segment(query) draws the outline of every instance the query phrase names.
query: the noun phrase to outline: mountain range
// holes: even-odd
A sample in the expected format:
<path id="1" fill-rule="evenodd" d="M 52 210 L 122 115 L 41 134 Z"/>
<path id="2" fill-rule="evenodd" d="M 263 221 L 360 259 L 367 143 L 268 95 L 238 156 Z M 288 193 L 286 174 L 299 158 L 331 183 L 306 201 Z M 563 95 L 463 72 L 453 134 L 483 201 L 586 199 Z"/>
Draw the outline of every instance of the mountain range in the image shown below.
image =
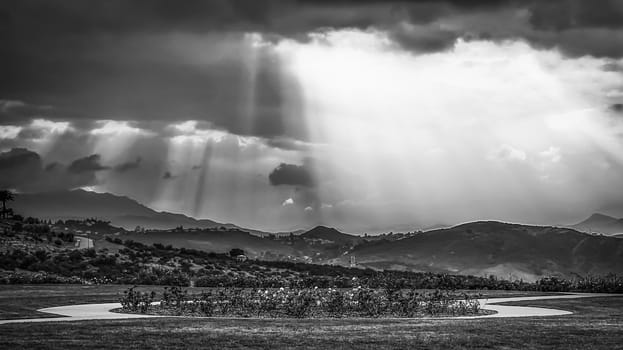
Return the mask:
<path id="1" fill-rule="evenodd" d="M 623 272 L 623 240 L 612 237 L 591 235 L 566 228 L 522 225 L 491 221 L 478 221 L 464 224 L 449 228 L 424 232 L 396 241 L 377 241 L 359 245 L 338 259 L 344 264 L 353 254 L 361 265 L 383 269 L 396 269 L 482 275 L 486 274 L 509 278 L 521 278 L 525 280 L 534 280 L 540 276 L 557 275 L 569 277 L 576 275 L 619 273 Z"/>
<path id="2" fill-rule="evenodd" d="M 95 218 L 102 220 L 110 221 L 112 225 L 132 230 L 138 226 L 154 229 L 170 229 L 180 226 L 203 228 L 223 227 L 232 228 L 237 227 L 232 224 L 224 224 L 206 219 L 197 219 L 181 214 L 166 212 L 158 212 L 130 198 L 123 196 L 118 196 L 108 193 L 98 193 L 79 189 L 77 190 L 39 193 L 20 193 L 15 196 L 15 200 L 11 205 L 16 213 L 26 216 L 30 216 L 45 219 L 57 220 Z"/>
<path id="3" fill-rule="evenodd" d="M 155 211 L 127 197 L 77 190 L 69 191 L 33 194 L 18 194 L 11 205 L 16 213 L 46 219 L 67 219 L 98 218 L 128 230 L 120 233 L 122 239 L 130 239 L 149 244 L 158 243 L 217 252 L 225 252 L 233 248 L 242 248 L 252 257 L 267 259 L 299 259 L 316 263 L 349 265 L 353 256 L 359 266 L 378 269 L 442 272 L 457 274 L 492 275 L 505 278 L 519 278 L 531 281 L 543 276 L 555 275 L 568 277 L 590 274 L 623 273 L 623 239 L 615 237 L 623 220 L 596 213 L 585 221 L 567 228 L 523 225 L 492 221 L 478 221 L 455 226 L 402 235 L 371 236 L 365 237 L 344 233 L 334 228 L 320 226 L 294 235 L 274 234 L 240 228 L 232 224 L 224 224 L 206 219 L 197 219 L 180 214 Z M 612 237 L 579 232 L 589 227 L 591 232 L 612 233 Z M 159 230 L 147 232 L 131 232 L 137 226 Z M 180 226 L 187 228 L 171 230 Z"/>
<path id="4" fill-rule="evenodd" d="M 341 244 L 351 244 L 362 240 L 361 237 L 340 232 L 337 229 L 324 226 L 318 226 L 300 235 L 301 238 L 314 240 L 315 239 L 323 241 L 336 243 Z"/>

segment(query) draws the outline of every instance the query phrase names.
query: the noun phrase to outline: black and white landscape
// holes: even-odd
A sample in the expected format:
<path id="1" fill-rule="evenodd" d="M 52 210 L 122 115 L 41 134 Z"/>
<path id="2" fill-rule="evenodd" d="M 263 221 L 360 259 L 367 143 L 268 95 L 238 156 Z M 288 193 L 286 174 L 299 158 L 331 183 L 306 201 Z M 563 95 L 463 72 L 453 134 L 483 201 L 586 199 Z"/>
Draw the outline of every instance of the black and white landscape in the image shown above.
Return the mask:
<path id="1" fill-rule="evenodd" d="M 303 0 L 77 1 L 0 1 L 0 334 L 0 348 L 506 348 L 618 348 L 623 340 L 623 128 L 623 1 L 548 0 L 403 0 L 337 1 Z"/>

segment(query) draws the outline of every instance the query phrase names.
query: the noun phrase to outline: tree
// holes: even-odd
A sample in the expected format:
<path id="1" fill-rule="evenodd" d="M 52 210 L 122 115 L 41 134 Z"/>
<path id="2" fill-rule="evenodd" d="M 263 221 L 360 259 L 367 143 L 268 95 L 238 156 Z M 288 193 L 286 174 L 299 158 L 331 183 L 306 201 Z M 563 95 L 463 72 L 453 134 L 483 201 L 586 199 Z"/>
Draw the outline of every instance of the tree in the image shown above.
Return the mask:
<path id="1" fill-rule="evenodd" d="M 14 195 L 11 191 L 7 190 L 1 190 L 0 193 L 0 200 L 2 203 L 2 217 L 5 218 L 7 213 L 6 202 L 14 200 Z"/>

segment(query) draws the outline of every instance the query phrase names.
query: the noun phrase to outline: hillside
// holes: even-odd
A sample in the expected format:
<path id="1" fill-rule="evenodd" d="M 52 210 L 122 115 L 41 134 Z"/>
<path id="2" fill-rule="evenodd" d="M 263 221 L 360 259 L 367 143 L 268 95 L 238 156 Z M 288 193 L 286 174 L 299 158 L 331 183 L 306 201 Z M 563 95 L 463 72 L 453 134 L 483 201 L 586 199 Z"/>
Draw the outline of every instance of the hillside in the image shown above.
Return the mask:
<path id="1" fill-rule="evenodd" d="M 623 241 L 616 238 L 590 235 L 565 228 L 530 226 L 487 221 L 469 223 L 449 228 L 425 232 L 397 241 L 383 241 L 369 242 L 358 246 L 347 255 L 341 258 L 343 263 L 353 254 L 361 265 L 372 267 L 482 275 L 486 274 L 531 280 L 548 275 L 570 276 L 614 272 L 619 273 L 623 272 Z"/>
<path id="2" fill-rule="evenodd" d="M 184 215 L 165 212 L 158 212 L 141 204 L 134 200 L 124 196 L 118 196 L 107 193 L 99 193 L 80 190 L 64 191 L 41 193 L 23 193 L 16 196 L 15 201 L 11 204 L 15 212 L 23 215 L 52 220 L 65 219 L 77 219 L 96 218 L 110 221 L 113 225 L 129 229 L 133 229 L 137 226 L 154 229 L 171 229 L 179 226 L 205 228 L 220 227 L 236 227 L 231 224 L 223 224 L 210 220 L 198 220 Z"/>
<path id="3" fill-rule="evenodd" d="M 209 252 L 227 252 L 234 248 L 240 248 L 244 250 L 247 255 L 253 258 L 262 257 L 268 252 L 277 255 L 296 255 L 295 251 L 290 246 L 283 244 L 278 241 L 263 238 L 238 229 L 233 228 L 224 230 L 220 229 L 205 229 L 193 231 L 186 230 L 182 231 L 157 231 L 142 233 L 129 232 L 117 237 L 125 240 L 129 239 L 149 245 L 156 243 L 175 246 L 175 247 L 201 250 Z"/>
<path id="4" fill-rule="evenodd" d="M 393 271 L 379 271 L 330 265 L 320 265 L 289 261 L 241 260 L 228 254 L 168 245 L 162 243 L 146 244 L 133 240 L 129 236 L 115 233 L 98 240 L 92 249 L 80 249 L 75 243 L 75 237 L 72 232 L 57 232 L 60 228 L 35 219 L 21 221 L 0 219 L 0 223 L 7 224 L 7 229 L 0 232 L 0 284 L 77 283 L 105 283 L 174 285 L 204 287 L 269 288 L 287 287 L 306 288 L 351 288 L 355 286 L 384 286 L 390 281 L 392 286 L 399 285 L 406 288 L 483 289 L 509 289 L 534 290 L 544 288 L 570 288 L 558 282 L 537 285 L 470 276 L 455 276 Z M 118 231 L 106 223 L 91 220 L 87 222 L 64 222 L 72 228 L 97 228 L 98 233 Z M 242 237 L 246 240 L 263 240 L 255 236 L 245 236 L 245 232 L 235 232 L 222 237 Z M 183 232 L 168 232 L 171 236 Z M 207 232 L 197 232 L 199 236 Z M 213 232 L 218 235 L 224 232 Z"/>
<path id="5" fill-rule="evenodd" d="M 251 256 L 271 260 L 305 261 L 326 264 L 350 265 L 352 255 L 361 267 L 460 274 L 493 275 L 504 278 L 519 278 L 533 281 L 543 276 L 554 275 L 569 277 L 577 275 L 616 273 L 623 273 L 623 242 L 620 238 L 586 234 L 569 228 L 530 226 L 489 221 L 477 222 L 423 232 L 413 232 L 406 235 L 397 234 L 374 237 L 362 237 L 343 233 L 333 228 L 319 226 L 299 235 L 270 235 L 259 231 L 242 229 L 230 224 L 222 224 L 209 220 L 199 220 L 179 214 L 155 211 L 127 197 L 78 190 L 35 194 L 18 194 L 12 206 L 16 212 L 23 215 L 55 220 L 93 217 L 109 221 L 114 225 L 131 230 L 138 226 L 153 230 L 120 232 L 118 236 L 124 240 L 130 239 L 150 245 L 157 242 L 182 248 L 200 249 L 204 251 L 225 252 L 233 248 L 242 248 Z M 622 220 L 596 214 L 576 226 L 589 223 L 592 227 L 614 227 Z M 102 240 L 102 235 L 96 236 L 91 238 Z M 84 232 L 94 230 L 83 227 Z M 181 226 L 186 229 L 172 229 Z"/>
<path id="6" fill-rule="evenodd" d="M 300 235 L 302 238 L 309 239 L 315 239 L 342 244 L 353 243 L 361 240 L 361 237 L 356 236 L 343 233 L 333 228 L 322 226 L 318 226 Z"/>
<path id="7" fill-rule="evenodd" d="M 619 219 L 605 215 L 597 213 L 595 213 L 585 220 L 581 222 L 571 226 L 571 227 L 575 229 L 583 232 L 594 233 L 598 233 L 610 235 L 619 234 L 623 234 L 623 218 Z"/>

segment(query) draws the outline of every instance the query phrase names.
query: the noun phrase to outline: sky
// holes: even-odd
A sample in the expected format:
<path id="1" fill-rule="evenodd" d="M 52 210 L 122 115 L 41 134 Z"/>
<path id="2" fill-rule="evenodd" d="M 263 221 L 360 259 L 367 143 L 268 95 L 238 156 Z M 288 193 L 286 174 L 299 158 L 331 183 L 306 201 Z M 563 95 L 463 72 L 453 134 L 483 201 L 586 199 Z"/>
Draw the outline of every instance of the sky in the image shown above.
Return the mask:
<path id="1" fill-rule="evenodd" d="M 11 0 L 0 2 L 0 187 L 26 193 L 81 189 L 127 196 L 153 208 L 270 231 L 292 230 L 322 224 L 355 233 L 417 230 L 432 226 L 487 219 L 547 225 L 576 223 L 595 211 L 623 218 L 623 1 L 605 0 L 596 5 L 582 0 L 523 1 L 487 0 L 478 1 L 273 0 L 153 1 Z"/>

